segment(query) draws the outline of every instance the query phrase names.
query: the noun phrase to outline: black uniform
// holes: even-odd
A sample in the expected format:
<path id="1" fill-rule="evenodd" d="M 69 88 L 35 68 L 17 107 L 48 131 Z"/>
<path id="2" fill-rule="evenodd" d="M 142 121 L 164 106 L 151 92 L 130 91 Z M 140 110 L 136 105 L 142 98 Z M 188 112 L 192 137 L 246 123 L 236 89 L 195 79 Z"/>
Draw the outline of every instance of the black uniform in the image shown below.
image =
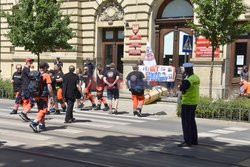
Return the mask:
<path id="1" fill-rule="evenodd" d="M 73 111 L 74 103 L 77 97 L 78 90 L 77 88 L 77 84 L 79 84 L 79 77 L 75 74 L 70 72 L 70 73 L 65 74 L 63 77 L 63 95 L 66 100 L 67 104 L 67 110 L 65 120 L 65 122 L 68 122 L 73 120 Z"/>
<path id="2" fill-rule="evenodd" d="M 56 80 L 57 79 L 63 78 L 63 74 L 64 76 L 63 72 L 59 71 L 60 72 L 56 72 L 54 76 Z M 57 88 L 55 89 L 62 88 L 62 82 L 56 82 L 55 87 Z"/>
<path id="3" fill-rule="evenodd" d="M 14 92 L 18 92 L 21 91 L 22 85 L 22 79 L 21 81 L 22 72 L 15 72 L 12 77 L 13 82 L 14 80 L 13 87 Z"/>
<path id="4" fill-rule="evenodd" d="M 13 90 L 15 94 L 16 100 L 15 98 L 15 103 L 17 104 L 21 104 L 22 100 L 21 92 L 22 90 L 22 82 L 21 78 L 22 72 L 15 72 L 12 77 L 13 82 L 14 80 L 13 85 Z"/>
<path id="5" fill-rule="evenodd" d="M 25 66 L 24 67 L 22 71 L 21 77 L 22 83 L 21 90 L 22 88 L 22 94 L 23 98 L 27 100 L 28 99 L 32 100 L 31 99 L 31 96 L 29 91 L 28 88 L 30 81 L 29 75 L 30 71 L 30 68 L 29 68 Z"/>

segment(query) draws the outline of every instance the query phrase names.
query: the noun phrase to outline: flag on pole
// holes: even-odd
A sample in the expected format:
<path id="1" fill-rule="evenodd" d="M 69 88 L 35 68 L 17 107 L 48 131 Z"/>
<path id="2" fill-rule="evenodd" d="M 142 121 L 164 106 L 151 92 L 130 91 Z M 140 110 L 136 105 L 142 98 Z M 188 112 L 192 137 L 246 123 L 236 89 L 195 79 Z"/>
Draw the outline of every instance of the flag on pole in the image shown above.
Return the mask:
<path id="1" fill-rule="evenodd" d="M 153 66 L 157 65 L 156 62 L 155 57 L 149 42 L 147 42 L 146 49 L 146 51 L 144 59 L 144 65 L 147 66 Z"/>

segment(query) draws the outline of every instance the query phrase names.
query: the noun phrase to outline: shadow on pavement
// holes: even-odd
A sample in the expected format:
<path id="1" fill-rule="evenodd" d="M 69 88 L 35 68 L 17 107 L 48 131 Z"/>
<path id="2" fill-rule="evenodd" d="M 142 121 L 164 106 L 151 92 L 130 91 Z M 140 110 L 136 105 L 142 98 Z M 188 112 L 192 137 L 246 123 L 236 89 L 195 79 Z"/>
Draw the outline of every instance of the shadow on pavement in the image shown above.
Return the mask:
<path id="1" fill-rule="evenodd" d="M 90 120 L 85 120 L 77 119 L 72 123 L 80 123 L 93 122 Z"/>
<path id="2" fill-rule="evenodd" d="M 49 131 L 61 129 L 67 129 L 67 126 L 66 125 L 60 126 L 52 126 L 54 125 L 46 127 L 46 131 Z"/>
<path id="3" fill-rule="evenodd" d="M 126 111 L 117 111 L 119 112 L 115 113 L 115 115 L 119 115 L 128 114 L 130 113 Z"/>
<path id="4" fill-rule="evenodd" d="M 127 136 L 123 135 L 117 136 L 110 135 L 103 137 L 91 137 L 86 134 L 73 140 L 76 142 L 61 144 L 60 143 L 30 148 L 25 147 L 24 145 L 11 147 L 4 147 L 5 143 L 1 141 L 0 167 L 24 167 L 41 166 L 41 162 L 45 166 L 52 166 L 59 165 L 63 167 L 103 166 L 124 167 L 213 167 L 223 167 L 234 166 L 245 167 L 249 166 L 250 154 L 250 145 L 245 145 L 237 146 L 229 143 L 216 141 L 211 138 L 201 138 L 199 141 L 199 145 L 188 148 L 181 148 L 177 146 L 182 136 L 151 137 L 145 136 Z M 89 162 L 96 163 L 100 165 L 94 165 Z"/>

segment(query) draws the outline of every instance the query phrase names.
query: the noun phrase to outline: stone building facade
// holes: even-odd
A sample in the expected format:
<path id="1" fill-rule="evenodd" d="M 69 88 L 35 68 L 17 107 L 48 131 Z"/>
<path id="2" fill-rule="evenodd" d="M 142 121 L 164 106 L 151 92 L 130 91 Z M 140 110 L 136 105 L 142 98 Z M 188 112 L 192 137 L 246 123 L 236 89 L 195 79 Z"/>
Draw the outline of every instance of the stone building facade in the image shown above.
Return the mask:
<path id="1" fill-rule="evenodd" d="M 195 52 L 188 55 L 182 52 L 183 35 L 194 35 L 194 33 L 186 24 L 188 20 L 197 20 L 193 12 L 191 0 L 64 0 L 62 7 L 62 12 L 66 15 L 70 15 L 71 21 L 70 25 L 76 34 L 74 38 L 69 41 L 73 48 L 71 51 L 64 51 L 53 53 L 43 53 L 41 56 L 42 61 L 48 61 L 51 65 L 55 57 L 60 57 L 64 63 L 64 72 L 72 64 L 81 68 L 85 59 L 89 58 L 97 64 L 107 64 L 113 61 L 117 66 L 118 70 L 125 76 L 131 71 L 131 65 L 137 62 L 138 58 L 144 59 L 146 44 L 148 41 L 153 49 L 158 64 L 163 65 L 168 65 L 170 59 L 173 61 L 173 65 L 179 69 L 185 61 L 192 61 L 195 65 L 195 73 L 199 75 L 201 79 L 201 91 L 202 95 L 207 95 L 208 91 L 210 62 L 211 58 L 208 57 L 196 56 Z M 241 37 L 231 44 L 220 48 L 219 56 L 215 58 L 214 78 L 213 87 L 213 96 L 222 97 L 226 97 L 233 94 L 237 90 L 239 78 L 238 72 L 242 66 L 250 64 L 250 35 L 246 34 Z M 30 53 L 23 50 L 23 48 L 13 47 L 5 35 L 8 30 L 8 26 L 5 19 L 1 17 L 1 25 L 0 23 L 1 35 L 0 42 L 1 46 L 0 59 L 1 77 L 9 79 L 15 70 L 15 65 L 18 63 L 24 64 L 25 57 L 32 57 L 36 59 L 35 55 L 31 55 Z M 8 11 L 19 0 L 0 0 L 1 10 Z M 238 19 L 241 21 L 250 21 L 250 0 L 243 0 L 249 7 L 248 13 L 243 15 Z M 134 39 L 132 35 L 139 35 Z"/>

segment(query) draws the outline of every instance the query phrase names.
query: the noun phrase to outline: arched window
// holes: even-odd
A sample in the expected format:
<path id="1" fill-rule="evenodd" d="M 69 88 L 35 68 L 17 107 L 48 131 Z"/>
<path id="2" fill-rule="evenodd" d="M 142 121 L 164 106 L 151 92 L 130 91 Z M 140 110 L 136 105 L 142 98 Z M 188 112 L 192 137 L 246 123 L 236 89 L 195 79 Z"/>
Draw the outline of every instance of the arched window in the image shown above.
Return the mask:
<path id="1" fill-rule="evenodd" d="M 187 17 L 193 17 L 193 9 L 190 3 L 185 0 L 174 0 L 168 4 L 165 8 L 163 12 L 161 17 L 164 18 L 177 18 L 182 17 L 180 18 Z"/>

